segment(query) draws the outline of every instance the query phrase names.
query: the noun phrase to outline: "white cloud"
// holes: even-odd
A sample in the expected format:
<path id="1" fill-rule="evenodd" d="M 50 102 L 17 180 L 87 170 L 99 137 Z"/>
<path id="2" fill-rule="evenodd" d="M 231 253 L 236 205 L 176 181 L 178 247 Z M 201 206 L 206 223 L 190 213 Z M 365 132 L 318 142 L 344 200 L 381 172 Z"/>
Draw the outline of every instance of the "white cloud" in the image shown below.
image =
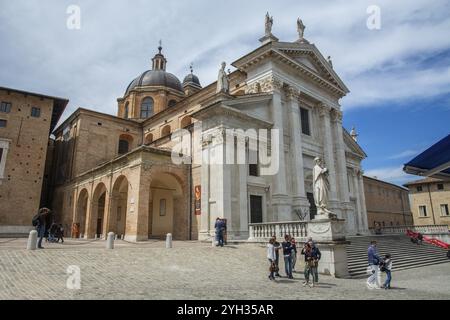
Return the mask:
<path id="1" fill-rule="evenodd" d="M 393 166 L 391 167 L 385 167 L 367 170 L 364 174 L 370 177 L 376 177 L 377 179 L 387 181 L 396 184 L 401 185 L 407 182 L 412 180 L 417 179 L 417 176 L 407 174 L 403 170 L 403 166 Z"/>
<path id="2" fill-rule="evenodd" d="M 406 150 L 399 153 L 389 156 L 388 159 L 403 159 L 409 157 L 417 156 L 419 153 L 419 151 L 417 150 Z"/>

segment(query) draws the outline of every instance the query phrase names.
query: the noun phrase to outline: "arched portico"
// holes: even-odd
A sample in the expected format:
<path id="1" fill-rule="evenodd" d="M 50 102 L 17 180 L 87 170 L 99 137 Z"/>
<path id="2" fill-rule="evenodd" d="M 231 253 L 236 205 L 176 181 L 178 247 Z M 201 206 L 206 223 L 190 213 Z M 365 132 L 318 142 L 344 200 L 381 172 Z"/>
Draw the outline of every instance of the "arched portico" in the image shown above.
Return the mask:
<path id="1" fill-rule="evenodd" d="M 79 236 L 84 237 L 84 235 L 86 231 L 86 223 L 87 213 L 89 201 L 89 196 L 88 191 L 84 188 L 79 192 L 76 204 L 76 215 L 74 220 L 73 223 L 77 224 L 79 233 Z M 76 235 L 71 235 L 74 236 Z"/>
<path id="2" fill-rule="evenodd" d="M 128 187 L 129 183 L 127 178 L 123 175 L 121 175 L 114 182 L 111 194 L 111 203 L 109 220 L 108 225 L 108 232 L 111 231 L 123 239 L 126 233 L 126 220 L 128 209 Z"/>
<path id="3" fill-rule="evenodd" d="M 104 183 L 100 182 L 95 188 L 93 193 L 89 220 L 87 224 L 87 238 L 92 238 L 96 237 L 104 236 L 104 223 L 107 211 L 108 204 L 107 197 L 107 189 Z"/>

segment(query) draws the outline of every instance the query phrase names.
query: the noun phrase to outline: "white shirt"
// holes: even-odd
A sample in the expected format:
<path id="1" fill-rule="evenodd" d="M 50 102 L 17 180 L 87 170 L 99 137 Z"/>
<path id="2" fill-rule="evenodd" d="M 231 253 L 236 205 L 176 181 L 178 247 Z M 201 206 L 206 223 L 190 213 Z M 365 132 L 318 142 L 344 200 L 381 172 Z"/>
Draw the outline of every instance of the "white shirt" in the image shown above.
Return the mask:
<path id="1" fill-rule="evenodd" d="M 267 258 L 273 261 L 277 260 L 276 259 L 276 255 L 275 252 L 274 245 L 269 243 L 267 246 Z"/>

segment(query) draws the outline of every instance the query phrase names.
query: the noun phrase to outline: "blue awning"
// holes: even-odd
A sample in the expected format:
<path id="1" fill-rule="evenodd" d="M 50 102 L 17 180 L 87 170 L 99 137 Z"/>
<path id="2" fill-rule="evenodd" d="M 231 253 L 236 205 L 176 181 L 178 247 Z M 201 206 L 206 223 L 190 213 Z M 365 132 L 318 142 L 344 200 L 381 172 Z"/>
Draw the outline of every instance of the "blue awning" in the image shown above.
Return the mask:
<path id="1" fill-rule="evenodd" d="M 405 165 L 403 170 L 407 173 L 423 176 L 433 177 L 438 178 L 443 178 L 450 177 L 450 134 L 420 154 Z"/>

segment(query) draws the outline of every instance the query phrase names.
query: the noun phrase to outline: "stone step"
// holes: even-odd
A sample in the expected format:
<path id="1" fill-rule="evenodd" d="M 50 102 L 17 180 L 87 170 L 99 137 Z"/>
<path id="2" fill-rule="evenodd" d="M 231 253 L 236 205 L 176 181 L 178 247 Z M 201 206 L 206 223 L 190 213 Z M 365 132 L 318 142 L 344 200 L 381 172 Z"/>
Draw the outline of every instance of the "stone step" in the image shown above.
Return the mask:
<path id="1" fill-rule="evenodd" d="M 445 263 L 449 263 L 450 262 L 449 258 L 444 260 L 439 260 L 435 261 L 425 262 L 419 265 L 410 265 L 395 267 L 394 265 L 392 272 L 421 267 L 439 264 Z M 364 269 L 353 270 L 349 270 L 349 273 L 352 278 L 361 278 L 370 276 L 366 273 L 367 265 L 366 265 Z"/>

